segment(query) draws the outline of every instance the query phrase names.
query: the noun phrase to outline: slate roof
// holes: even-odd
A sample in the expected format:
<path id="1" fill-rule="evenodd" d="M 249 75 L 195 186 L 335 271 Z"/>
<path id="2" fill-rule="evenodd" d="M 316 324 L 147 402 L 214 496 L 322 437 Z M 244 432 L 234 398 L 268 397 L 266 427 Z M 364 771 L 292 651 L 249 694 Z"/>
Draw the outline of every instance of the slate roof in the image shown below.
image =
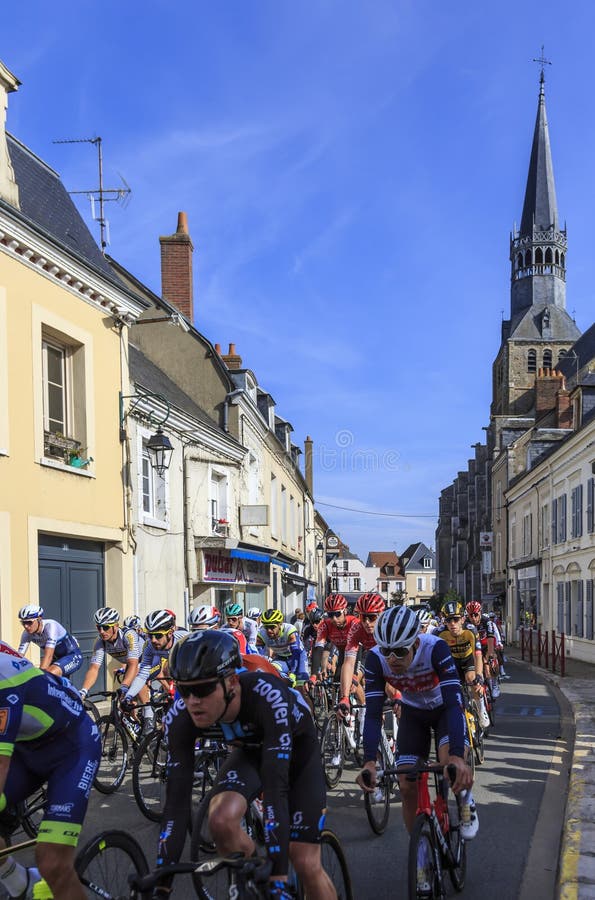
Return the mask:
<path id="1" fill-rule="evenodd" d="M 511 320 L 509 338 L 516 340 L 524 340 L 544 342 L 549 339 L 542 336 L 541 322 L 546 305 L 550 315 L 550 341 L 577 341 L 581 333 L 575 322 L 566 310 L 551 303 L 550 304 L 534 305 L 525 309 Z"/>
<path id="2" fill-rule="evenodd" d="M 57 173 L 13 136 L 7 133 L 7 144 L 19 192 L 20 209 L 0 201 L 6 209 L 22 217 L 69 253 L 78 257 L 82 262 L 96 270 L 104 277 L 122 289 L 122 284 L 112 271 L 105 259 Z"/>
<path id="3" fill-rule="evenodd" d="M 134 345 L 129 344 L 129 364 L 130 378 L 139 385 L 149 391 L 160 394 L 166 398 L 171 405 L 202 422 L 210 428 L 225 434 L 220 426 L 161 370 L 155 365 Z M 225 433 L 227 437 L 233 440 L 231 436 Z"/>
<path id="4" fill-rule="evenodd" d="M 412 544 L 399 555 L 402 563 L 407 560 L 404 564 L 405 571 L 418 568 L 422 569 L 424 568 L 421 562 L 424 557 L 431 557 L 434 563 L 435 569 L 435 553 L 422 542 L 418 542 Z"/>
<path id="5" fill-rule="evenodd" d="M 555 367 L 565 376 L 568 381 L 572 379 L 576 381 L 577 361 L 573 353 L 578 356 L 578 365 L 579 369 L 587 365 L 591 360 L 595 359 L 595 322 L 590 328 L 585 331 L 569 350 L 567 356 L 558 363 Z M 584 382 L 584 376 L 581 380 Z"/>
<path id="6" fill-rule="evenodd" d="M 520 228 L 520 235 L 532 235 L 534 222 L 538 229 L 546 230 L 553 226 L 557 231 L 559 227 L 556 195 L 545 101 L 544 85 L 542 77 L 526 190 Z"/>

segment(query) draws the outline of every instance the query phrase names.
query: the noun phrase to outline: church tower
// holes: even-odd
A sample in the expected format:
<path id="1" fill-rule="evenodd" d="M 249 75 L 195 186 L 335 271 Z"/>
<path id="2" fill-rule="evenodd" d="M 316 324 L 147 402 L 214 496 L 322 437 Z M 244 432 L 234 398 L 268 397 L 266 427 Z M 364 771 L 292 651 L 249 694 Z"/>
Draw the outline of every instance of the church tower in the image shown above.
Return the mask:
<path id="1" fill-rule="evenodd" d="M 545 101 L 545 79 L 542 67 L 537 112 L 520 228 L 514 228 L 510 238 L 511 282 L 511 318 L 502 322 L 501 346 L 493 366 L 493 389 L 492 416 L 514 416 L 533 417 L 535 413 L 534 388 L 538 369 L 553 369 L 580 335 L 580 331 L 566 310 L 566 264 L 567 242 L 566 228 L 560 228 Z"/>

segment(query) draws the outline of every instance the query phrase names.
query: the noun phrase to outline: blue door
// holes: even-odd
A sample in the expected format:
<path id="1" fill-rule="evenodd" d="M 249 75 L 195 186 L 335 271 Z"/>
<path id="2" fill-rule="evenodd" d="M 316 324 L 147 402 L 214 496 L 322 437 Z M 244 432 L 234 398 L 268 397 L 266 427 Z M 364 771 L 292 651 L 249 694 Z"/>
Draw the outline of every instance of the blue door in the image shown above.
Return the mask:
<path id="1" fill-rule="evenodd" d="M 97 608 L 104 606 L 104 546 L 100 543 L 40 534 L 38 544 L 40 605 L 44 608 L 45 617 L 55 619 L 78 639 L 83 655 L 83 666 L 71 677 L 74 684 L 80 687 L 89 664 L 92 648 L 97 635 L 92 616 Z M 98 691 L 104 689 L 105 681 L 103 671 L 95 686 Z"/>

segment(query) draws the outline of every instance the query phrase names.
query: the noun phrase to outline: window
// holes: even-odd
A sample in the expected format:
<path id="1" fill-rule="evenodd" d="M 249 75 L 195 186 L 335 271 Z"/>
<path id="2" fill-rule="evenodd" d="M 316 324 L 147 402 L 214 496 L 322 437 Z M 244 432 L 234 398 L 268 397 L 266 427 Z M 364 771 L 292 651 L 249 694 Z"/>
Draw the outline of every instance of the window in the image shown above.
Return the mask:
<path id="1" fill-rule="evenodd" d="M 498 480 L 496 488 L 496 507 L 495 511 L 496 515 L 496 521 L 501 521 L 502 499 L 502 481 Z"/>
<path id="2" fill-rule="evenodd" d="M 551 533 L 552 544 L 554 545 L 558 543 L 558 499 L 554 498 L 552 501 Z"/>
<path id="3" fill-rule="evenodd" d="M 290 544 L 291 548 L 294 548 L 296 543 L 296 519 L 295 502 L 294 497 L 290 495 L 289 508 L 289 530 Z"/>
<path id="4" fill-rule="evenodd" d="M 428 569 L 432 568 L 432 559 L 428 557 L 424 557 L 423 560 L 423 564 L 424 568 Z"/>
<path id="5" fill-rule="evenodd" d="M 343 570 L 344 572 L 348 572 L 349 568 L 349 562 L 350 561 L 346 560 L 342 562 Z"/>
<path id="6" fill-rule="evenodd" d="M 594 636 L 593 619 L 593 580 L 589 578 L 586 582 L 586 600 L 585 623 L 585 637 L 590 640 L 593 640 Z"/>
<path id="7" fill-rule="evenodd" d="M 592 534 L 595 529 L 595 519 L 594 515 L 595 497 L 595 478 L 589 478 L 587 484 L 587 532 Z"/>
<path id="8" fill-rule="evenodd" d="M 510 555 L 513 560 L 517 557 L 516 534 L 516 516 L 512 516 L 510 526 Z"/>
<path id="9" fill-rule="evenodd" d="M 544 368 L 551 369 L 552 365 L 552 351 L 549 349 L 545 349 L 543 355 L 543 364 Z"/>
<path id="10" fill-rule="evenodd" d="M 584 592 L 583 589 L 583 580 L 575 582 L 576 588 L 576 601 L 575 624 L 575 632 L 576 636 L 582 638 L 584 635 L 584 622 L 583 599 Z"/>
<path id="11" fill-rule="evenodd" d="M 532 515 L 530 513 L 523 515 L 523 525 L 522 548 L 522 556 L 530 556 L 532 551 Z"/>
<path id="12" fill-rule="evenodd" d="M 567 582 L 565 586 L 565 613 L 564 630 L 566 635 L 572 635 L 572 586 L 571 582 Z"/>
<path id="13" fill-rule="evenodd" d="M 583 497 L 583 486 L 580 484 L 573 488 L 571 495 L 571 537 L 576 538 L 582 536 L 583 527 L 582 524 Z"/>
<path id="14" fill-rule="evenodd" d="M 336 593 L 334 592 L 338 592 L 338 578 L 334 577 L 331 580 L 331 592 Z"/>
<path id="15" fill-rule="evenodd" d="M 535 349 L 529 349 L 527 356 L 527 373 L 535 373 L 537 368 L 537 355 Z"/>
<path id="16" fill-rule="evenodd" d="M 287 491 L 285 487 L 281 485 L 281 538 L 283 543 L 287 543 Z"/>
<path id="17" fill-rule="evenodd" d="M 549 513 L 549 504 L 543 504 L 541 511 L 541 529 L 540 542 L 541 548 L 547 548 L 549 545 L 550 532 Z"/>
<path id="18" fill-rule="evenodd" d="M 434 594 L 436 590 L 436 578 L 432 578 L 431 581 L 431 589 Z"/>
<path id="19" fill-rule="evenodd" d="M 389 583 L 387 581 L 383 581 L 382 583 L 381 581 L 381 591 L 384 593 L 388 592 L 389 587 Z"/>
<path id="20" fill-rule="evenodd" d="M 167 526 L 169 517 L 168 510 L 168 490 L 167 471 L 161 476 L 151 467 L 150 456 L 147 447 L 149 436 L 148 432 L 140 435 L 140 445 L 141 443 L 139 474 L 140 488 L 139 493 L 142 498 L 142 513 L 140 517 L 143 522 L 160 527 Z"/>
<path id="21" fill-rule="evenodd" d="M 558 500 L 559 525 L 558 534 L 558 544 L 567 540 L 567 497 L 564 493 Z"/>
<path id="22" fill-rule="evenodd" d="M 54 434 L 59 433 L 65 436 L 69 436 L 69 423 L 67 413 L 68 402 L 67 385 L 67 356 L 66 349 L 44 340 L 42 344 L 43 364 L 43 381 L 44 395 L 43 399 L 44 417 L 44 430 Z"/>
<path id="23" fill-rule="evenodd" d="M 384 573 L 388 576 L 391 576 L 395 574 L 395 568 L 394 566 L 389 564 L 385 564 L 383 568 Z"/>
<path id="24" fill-rule="evenodd" d="M 557 597 L 557 631 L 561 634 L 564 630 L 564 590 L 565 586 L 563 582 L 556 585 Z"/>
<path id="25" fill-rule="evenodd" d="M 395 582 L 395 590 L 398 592 L 402 592 L 404 589 L 404 582 L 400 581 L 396 581 L 398 582 Z"/>
<path id="26" fill-rule="evenodd" d="M 425 591 L 426 589 L 426 581 L 425 577 L 417 577 L 417 590 L 420 591 Z"/>
<path id="27" fill-rule="evenodd" d="M 229 528 L 228 515 L 228 491 L 227 476 L 223 473 L 212 470 L 210 482 L 210 506 L 211 530 L 213 534 L 221 536 L 227 536 Z"/>
<path id="28" fill-rule="evenodd" d="M 271 474 L 270 489 L 270 500 L 271 522 L 271 535 L 276 538 L 278 535 L 278 513 L 277 480 L 275 475 Z"/>

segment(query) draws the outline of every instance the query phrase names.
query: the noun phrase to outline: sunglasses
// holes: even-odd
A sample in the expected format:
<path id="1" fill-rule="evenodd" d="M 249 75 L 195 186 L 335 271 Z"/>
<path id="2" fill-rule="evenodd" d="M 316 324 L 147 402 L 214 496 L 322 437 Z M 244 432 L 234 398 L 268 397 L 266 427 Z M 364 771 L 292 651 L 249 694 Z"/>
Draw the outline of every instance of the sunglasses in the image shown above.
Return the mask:
<path id="1" fill-rule="evenodd" d="M 361 614 L 361 619 L 365 621 L 371 622 L 375 622 L 378 618 L 378 614 Z"/>
<path id="2" fill-rule="evenodd" d="M 105 632 L 109 631 L 113 627 L 115 626 L 111 625 L 97 625 L 97 630 L 101 632 Z"/>
<path id="3" fill-rule="evenodd" d="M 239 616 L 227 616 L 227 622 L 236 622 L 239 620 Z"/>
<path id="4" fill-rule="evenodd" d="M 409 654 L 412 649 L 413 645 L 408 647 L 386 647 L 388 648 L 379 647 L 380 653 L 386 658 L 393 656 L 398 659 L 403 659 Z"/>
<path id="5" fill-rule="evenodd" d="M 340 617 L 344 614 L 345 610 L 341 610 L 337 611 L 332 611 L 328 613 L 329 617 L 336 618 Z"/>
<path id="6" fill-rule="evenodd" d="M 265 631 L 270 632 L 275 632 L 279 626 L 275 625 L 271 625 L 269 626 L 265 626 Z"/>
<path id="7" fill-rule="evenodd" d="M 446 623 L 459 622 L 461 621 L 461 617 L 459 616 L 451 616 L 445 618 Z"/>
<path id="8" fill-rule="evenodd" d="M 150 638 L 161 638 L 167 636 L 169 633 L 169 631 L 151 631 L 153 632 L 148 632 L 149 639 Z"/>
<path id="9" fill-rule="evenodd" d="M 176 689 L 182 698 L 186 699 L 192 695 L 197 698 L 203 698 L 208 696 L 214 692 L 219 682 L 219 678 L 205 682 L 199 683 L 185 683 L 175 682 Z"/>
<path id="10" fill-rule="evenodd" d="M 21 623 L 24 627 L 29 627 L 35 624 L 35 623 L 39 620 L 36 619 L 32 620 L 22 620 Z"/>

